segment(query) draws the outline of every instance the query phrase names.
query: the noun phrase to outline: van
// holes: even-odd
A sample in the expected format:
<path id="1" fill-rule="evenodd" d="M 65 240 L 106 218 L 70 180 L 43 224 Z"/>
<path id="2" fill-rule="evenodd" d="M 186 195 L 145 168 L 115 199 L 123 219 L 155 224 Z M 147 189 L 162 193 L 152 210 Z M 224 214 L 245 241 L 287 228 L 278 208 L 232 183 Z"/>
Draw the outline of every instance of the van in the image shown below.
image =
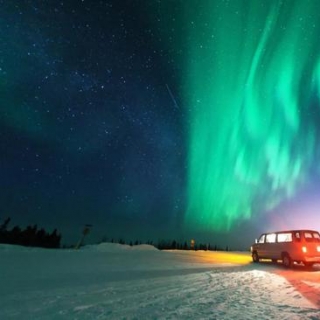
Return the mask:
<path id="1" fill-rule="evenodd" d="M 263 233 L 255 242 L 251 247 L 252 258 L 254 263 L 258 263 L 262 259 L 268 259 L 274 262 L 281 260 L 284 266 L 287 268 L 291 267 L 293 263 L 302 263 L 307 267 L 312 267 L 313 264 L 320 263 L 320 235 L 318 231 L 310 230 L 289 230 L 287 231 L 280 231 L 269 233 Z"/>

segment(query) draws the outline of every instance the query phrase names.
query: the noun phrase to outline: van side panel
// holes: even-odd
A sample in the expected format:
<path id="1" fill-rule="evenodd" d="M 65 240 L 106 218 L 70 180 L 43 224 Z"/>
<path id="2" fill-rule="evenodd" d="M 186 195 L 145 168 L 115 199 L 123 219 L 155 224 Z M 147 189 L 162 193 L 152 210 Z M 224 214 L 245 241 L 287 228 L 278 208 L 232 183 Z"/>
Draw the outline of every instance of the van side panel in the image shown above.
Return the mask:
<path id="1" fill-rule="evenodd" d="M 290 230 L 286 231 L 281 231 L 273 233 L 266 233 L 261 235 L 257 243 L 253 244 L 251 248 L 252 252 L 257 252 L 260 259 L 282 260 L 282 254 L 287 253 L 290 257 L 292 261 L 298 262 L 302 262 L 309 265 L 313 263 L 320 263 L 320 236 L 319 232 L 311 230 Z"/>

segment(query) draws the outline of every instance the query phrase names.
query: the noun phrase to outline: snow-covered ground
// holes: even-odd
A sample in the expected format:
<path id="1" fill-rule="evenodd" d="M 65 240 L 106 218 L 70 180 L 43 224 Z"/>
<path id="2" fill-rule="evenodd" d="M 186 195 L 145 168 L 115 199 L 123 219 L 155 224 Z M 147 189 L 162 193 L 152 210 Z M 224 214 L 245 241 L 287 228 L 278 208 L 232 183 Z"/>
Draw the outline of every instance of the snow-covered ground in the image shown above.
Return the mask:
<path id="1" fill-rule="evenodd" d="M 106 243 L 98 245 L 87 246 L 79 250 L 50 250 L 4 245 L 0 245 L 0 319 L 179 319 L 279 319 L 283 320 L 320 319 L 320 266 L 315 266 L 311 271 L 298 266 L 286 271 L 281 265 L 268 263 L 252 264 L 250 253 L 190 251 L 160 251 L 148 245 L 130 246 Z"/>

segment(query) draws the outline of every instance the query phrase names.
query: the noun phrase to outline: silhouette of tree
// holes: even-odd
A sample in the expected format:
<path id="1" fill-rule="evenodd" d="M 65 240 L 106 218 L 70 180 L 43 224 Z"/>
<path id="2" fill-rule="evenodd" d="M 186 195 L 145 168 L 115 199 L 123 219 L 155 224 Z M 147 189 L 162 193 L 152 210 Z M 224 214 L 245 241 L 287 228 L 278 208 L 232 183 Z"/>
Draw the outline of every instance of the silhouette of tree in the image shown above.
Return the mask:
<path id="1" fill-rule="evenodd" d="M 49 248 L 60 248 L 61 234 L 58 234 L 57 229 L 56 229 L 50 234 L 46 232 L 42 227 L 39 231 L 37 225 L 29 226 L 28 225 L 26 229 L 22 230 L 19 226 L 15 226 L 12 230 L 7 230 L 8 223 L 10 222 L 10 218 L 7 218 L 4 222 L 0 227 L 0 243 L 4 243 L 11 244 L 27 246 L 33 246 Z"/>
<path id="2" fill-rule="evenodd" d="M 8 225 L 11 220 L 12 219 L 8 217 L 4 222 L 1 226 L 0 224 L 0 232 L 3 231 L 5 231 L 6 230 Z"/>

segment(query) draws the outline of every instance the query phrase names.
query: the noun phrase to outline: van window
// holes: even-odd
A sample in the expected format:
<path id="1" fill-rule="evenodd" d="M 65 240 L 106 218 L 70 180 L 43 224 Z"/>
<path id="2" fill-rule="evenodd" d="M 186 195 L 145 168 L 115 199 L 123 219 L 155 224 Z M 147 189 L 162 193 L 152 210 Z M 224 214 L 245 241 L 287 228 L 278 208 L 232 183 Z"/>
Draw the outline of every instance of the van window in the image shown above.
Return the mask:
<path id="1" fill-rule="evenodd" d="M 304 237 L 307 242 L 320 242 L 320 238 L 319 233 L 315 232 L 304 232 Z"/>
<path id="2" fill-rule="evenodd" d="M 316 242 L 320 242 L 320 237 L 319 233 L 315 233 L 317 232 L 313 233 L 313 238 L 314 238 Z"/>
<path id="3" fill-rule="evenodd" d="M 292 242 L 292 234 L 291 232 L 289 233 L 279 233 L 278 236 L 277 241 L 280 242 Z"/>
<path id="4" fill-rule="evenodd" d="M 267 234 L 266 237 L 266 243 L 275 243 L 276 241 L 276 234 Z"/>
<path id="5" fill-rule="evenodd" d="M 313 242 L 313 237 L 311 232 L 304 232 L 304 237 L 307 242 Z"/>
<path id="6" fill-rule="evenodd" d="M 258 241 L 258 243 L 264 243 L 265 241 L 265 235 L 263 235 L 265 234 L 261 235 Z"/>

